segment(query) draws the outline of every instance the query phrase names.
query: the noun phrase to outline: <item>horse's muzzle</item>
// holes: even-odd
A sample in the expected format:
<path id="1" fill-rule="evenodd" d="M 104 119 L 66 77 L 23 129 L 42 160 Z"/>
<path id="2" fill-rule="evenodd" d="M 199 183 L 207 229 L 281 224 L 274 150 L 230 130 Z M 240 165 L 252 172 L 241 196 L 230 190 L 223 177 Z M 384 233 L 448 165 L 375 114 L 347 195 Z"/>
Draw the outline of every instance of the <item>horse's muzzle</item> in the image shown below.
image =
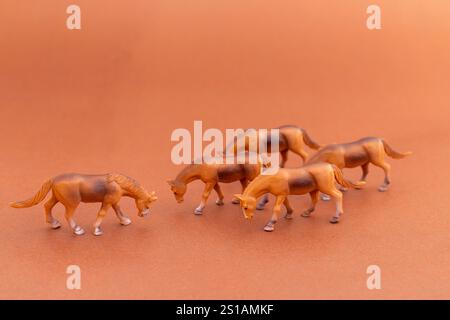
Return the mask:
<path id="1" fill-rule="evenodd" d="M 246 216 L 244 217 L 248 220 L 252 220 L 252 216 Z"/>
<path id="2" fill-rule="evenodd" d="M 243 209 L 243 214 L 245 219 L 248 220 L 252 220 L 253 216 L 254 215 L 247 215 L 244 211 Z"/>

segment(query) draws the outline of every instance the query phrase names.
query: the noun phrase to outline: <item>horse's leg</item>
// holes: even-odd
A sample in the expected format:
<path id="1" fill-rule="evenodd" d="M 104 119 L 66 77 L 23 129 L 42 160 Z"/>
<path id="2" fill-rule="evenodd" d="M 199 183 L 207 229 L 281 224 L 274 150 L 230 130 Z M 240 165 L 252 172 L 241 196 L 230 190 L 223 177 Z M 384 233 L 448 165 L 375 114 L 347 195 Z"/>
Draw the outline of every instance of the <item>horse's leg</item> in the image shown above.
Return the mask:
<path id="1" fill-rule="evenodd" d="M 65 208 L 66 210 L 65 215 L 66 219 L 68 222 L 74 233 L 74 234 L 79 235 L 83 235 L 85 232 L 83 228 L 77 224 L 73 218 L 73 214 L 74 214 L 76 207 L 77 209 L 78 204 L 74 205 L 67 205 L 66 203 Z"/>
<path id="2" fill-rule="evenodd" d="M 54 206 L 58 203 L 58 200 L 52 194 L 52 196 L 44 205 L 46 218 L 46 222 L 50 224 L 52 229 L 56 229 L 61 227 L 61 225 L 59 221 L 52 216 L 52 210 Z"/>
<path id="3" fill-rule="evenodd" d="M 320 199 L 323 201 L 329 201 L 331 198 L 329 194 L 330 193 L 326 193 L 322 192 L 320 194 Z M 337 182 L 333 182 L 333 187 L 329 190 L 333 190 L 337 188 L 338 189 L 342 191 L 341 188 L 344 188 L 336 183 Z M 332 180 L 334 181 L 334 179 Z"/>
<path id="4" fill-rule="evenodd" d="M 339 191 L 344 192 L 348 191 L 348 188 L 345 187 L 337 183 L 335 183 L 335 186 Z M 325 201 L 329 201 L 331 198 L 328 194 L 322 193 L 320 196 L 321 200 Z"/>
<path id="5" fill-rule="evenodd" d="M 308 193 L 310 194 L 311 202 L 311 206 L 303 212 L 301 216 L 304 217 L 310 217 L 312 212 L 314 211 L 319 198 L 319 193 L 321 193 L 317 190 L 315 190 Z"/>
<path id="6" fill-rule="evenodd" d="M 336 189 L 330 192 L 330 196 L 335 199 L 336 205 L 336 210 L 335 214 L 330 221 L 330 223 L 335 224 L 339 222 L 340 216 L 343 212 L 342 197 L 343 199 L 342 193 L 338 190 Z"/>
<path id="7" fill-rule="evenodd" d="M 214 187 L 214 189 L 216 192 L 218 196 L 218 199 L 216 200 L 216 204 L 220 206 L 224 204 L 224 200 L 223 202 L 224 196 L 220 187 L 219 183 L 216 183 Z"/>
<path id="8" fill-rule="evenodd" d="M 198 215 L 201 215 L 208 199 L 211 192 L 217 182 L 212 183 L 210 182 L 209 182 L 205 184 L 205 187 L 202 195 L 202 199 L 199 205 L 195 210 L 194 213 Z"/>
<path id="9" fill-rule="evenodd" d="M 342 192 L 347 192 L 348 190 L 348 188 L 343 186 L 336 182 L 334 183 L 337 189 Z M 324 199 L 322 199 L 326 201 L 328 200 Z M 327 199 L 330 200 L 330 198 Z M 342 167 L 341 170 L 343 169 Z"/>
<path id="10" fill-rule="evenodd" d="M 264 210 L 265 206 L 269 201 L 269 196 L 266 192 L 266 194 L 264 194 L 260 201 L 258 203 L 256 207 L 257 210 Z"/>
<path id="11" fill-rule="evenodd" d="M 286 161 L 287 163 L 288 157 L 288 151 L 290 150 L 285 150 L 281 152 L 280 151 L 281 156 L 281 160 L 280 167 L 284 168 Z"/>
<path id="12" fill-rule="evenodd" d="M 369 172 L 369 162 L 361 166 L 362 171 L 362 175 L 360 181 L 363 182 L 361 181 L 366 181 L 366 178 Z"/>
<path id="13" fill-rule="evenodd" d="M 241 186 L 242 192 L 241 191 L 242 195 L 248 184 L 249 183 L 247 178 L 242 178 L 244 179 L 240 179 Z M 232 201 L 233 204 L 240 204 L 240 200 L 236 198 L 233 198 Z"/>
<path id="14" fill-rule="evenodd" d="M 334 178 L 334 173 L 333 176 L 332 181 L 331 183 L 330 181 L 331 185 L 326 184 L 326 188 L 325 186 L 326 191 L 322 190 L 320 190 L 320 199 L 322 199 L 322 201 L 330 201 L 331 197 L 330 198 L 330 192 L 337 189 L 336 188 L 336 182 Z"/>
<path id="15" fill-rule="evenodd" d="M 116 203 L 117 204 L 113 204 L 112 206 L 115 212 L 118 219 L 119 219 L 120 223 L 121 224 L 125 226 L 131 224 L 131 222 L 130 218 L 125 215 L 121 210 L 120 206 Z"/>
<path id="16" fill-rule="evenodd" d="M 348 188 L 343 186 L 339 184 L 337 184 L 338 189 L 342 192 L 347 192 L 348 190 Z"/>
<path id="17" fill-rule="evenodd" d="M 106 202 L 103 202 L 101 207 L 97 215 L 97 218 L 94 224 L 94 230 L 93 234 L 97 236 L 99 236 L 103 234 L 103 232 L 100 227 L 101 223 L 107 212 L 107 211 L 111 206 L 111 204 Z"/>
<path id="18" fill-rule="evenodd" d="M 308 159 L 308 153 L 299 146 L 293 146 L 290 150 L 301 157 L 303 161 L 303 164 L 305 164 Z"/>
<path id="19" fill-rule="evenodd" d="M 274 230 L 274 226 L 276 223 L 278 219 L 279 214 L 281 210 L 281 205 L 285 202 L 286 196 L 277 196 L 273 210 L 273 213 L 271 218 L 264 228 L 264 231 L 270 232 Z"/>
<path id="20" fill-rule="evenodd" d="M 332 198 L 328 195 L 323 193 L 320 195 L 321 200 L 326 201 L 328 201 Z"/>
<path id="21" fill-rule="evenodd" d="M 382 161 L 373 162 L 374 165 L 379 167 L 383 169 L 385 174 L 384 183 L 377 189 L 381 192 L 387 191 L 391 181 L 390 180 L 390 172 L 391 168 L 390 164 L 386 163 L 383 159 Z"/>
<path id="22" fill-rule="evenodd" d="M 289 202 L 288 197 L 286 197 L 283 204 L 284 204 L 285 207 L 287 211 L 285 217 L 285 219 L 292 219 L 293 208 L 291 207 Z"/>

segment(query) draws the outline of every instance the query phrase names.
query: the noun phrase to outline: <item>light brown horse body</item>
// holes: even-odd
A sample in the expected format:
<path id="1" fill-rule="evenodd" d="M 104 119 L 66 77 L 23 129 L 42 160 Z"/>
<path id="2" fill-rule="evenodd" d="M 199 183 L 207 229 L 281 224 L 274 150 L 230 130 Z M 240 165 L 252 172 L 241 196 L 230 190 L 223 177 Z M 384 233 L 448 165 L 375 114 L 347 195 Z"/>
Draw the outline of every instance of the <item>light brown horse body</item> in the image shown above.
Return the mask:
<path id="1" fill-rule="evenodd" d="M 385 176 L 383 184 L 377 189 L 382 192 L 387 190 L 391 181 L 390 174 L 391 168 L 390 164 L 385 161 L 385 156 L 387 155 L 395 159 L 401 159 L 411 154 L 411 152 L 407 152 L 401 153 L 394 150 L 383 139 L 375 137 L 366 137 L 353 142 L 340 144 L 331 144 L 326 146 L 321 149 L 308 160 L 306 164 L 311 164 L 321 162 L 326 162 L 335 165 L 341 169 L 346 168 L 352 168 L 360 166 L 362 169 L 361 181 L 365 181 L 369 171 L 369 165 L 370 163 L 383 169 Z M 323 199 L 325 200 L 330 199 L 324 195 Z M 345 187 L 341 190 L 345 191 Z"/>
<path id="2" fill-rule="evenodd" d="M 292 125 L 285 125 L 275 128 L 279 130 L 279 146 L 278 151 L 281 156 L 280 167 L 284 167 L 286 162 L 288 159 L 288 152 L 290 151 L 300 156 L 305 164 L 308 158 L 308 154 L 305 150 L 305 145 L 313 149 L 317 150 L 322 146 L 311 138 L 305 129 Z M 249 151 L 250 146 L 251 144 L 248 136 L 236 137 L 232 146 L 236 155 L 241 150 Z M 269 154 L 272 150 L 271 143 L 272 145 L 270 134 L 268 134 L 266 140 L 260 142 L 263 143 L 267 146 L 267 151 Z M 257 207 L 258 210 L 263 210 L 266 203 L 268 203 L 268 195 L 264 195 Z M 258 135 L 256 144 L 259 148 L 259 137 Z M 262 152 L 259 149 L 258 152 Z"/>
<path id="3" fill-rule="evenodd" d="M 102 221 L 107 211 L 111 207 L 114 209 L 119 220 L 122 225 L 128 225 L 132 222 L 121 210 L 119 203 L 120 199 L 124 196 L 134 198 L 138 211 L 138 215 L 142 217 L 148 213 L 150 204 L 157 199 L 154 192 L 149 193 L 143 188 L 133 179 L 120 174 L 89 175 L 70 173 L 60 175 L 46 181 L 38 192 L 30 199 L 23 201 L 10 203 L 10 206 L 16 208 L 24 208 L 33 206 L 43 201 L 48 193 L 52 190 L 52 197 L 44 204 L 45 210 L 46 222 L 50 224 L 53 229 L 58 229 L 61 225 L 52 215 L 52 208 L 59 202 L 63 204 L 65 208 L 65 216 L 70 226 L 75 234 L 80 235 L 84 234 L 84 230 L 73 220 L 73 215 L 80 202 L 90 203 L 97 202 L 101 202 L 102 206 L 97 215 L 97 218 L 94 224 L 94 235 L 100 235 L 103 233 L 100 227 Z"/>
<path id="4" fill-rule="evenodd" d="M 239 181 L 244 191 L 248 183 L 260 174 L 262 164 L 258 160 L 258 164 L 251 164 L 247 162 L 243 164 L 209 164 L 205 163 L 199 164 L 191 164 L 182 169 L 175 179 L 167 181 L 178 203 L 183 202 L 185 194 L 187 190 L 187 184 L 196 180 L 200 180 L 205 183 L 205 185 L 200 204 L 193 213 L 201 215 L 212 190 L 214 189 L 218 196 L 216 203 L 218 205 L 223 205 L 224 196 L 220 187 L 219 183 L 229 183 Z M 233 203 L 238 204 L 239 200 L 233 198 Z"/>
<path id="5" fill-rule="evenodd" d="M 281 156 L 280 166 L 283 167 L 288 158 L 288 150 L 300 156 L 305 163 L 308 158 L 308 153 L 304 150 L 306 144 L 311 148 L 316 150 L 322 147 L 312 139 L 308 134 L 305 129 L 291 125 L 284 125 L 274 129 L 279 129 L 279 142 L 278 151 Z M 256 145 L 259 150 L 249 150 L 251 145 L 249 135 L 243 135 L 235 138 L 232 146 L 235 154 L 240 151 L 253 152 L 257 151 L 260 152 L 259 147 L 260 142 L 259 140 L 259 136 L 256 136 Z M 272 148 L 271 136 L 268 134 L 264 141 L 260 141 L 267 146 L 267 152 L 270 153 Z"/>
<path id="6" fill-rule="evenodd" d="M 297 168 L 280 168 L 276 174 L 272 175 L 261 175 L 254 179 L 247 187 L 243 193 L 234 195 L 239 199 L 245 218 L 250 220 L 253 216 L 253 213 L 257 205 L 256 200 L 261 196 L 269 192 L 277 197 L 276 198 L 271 219 L 264 228 L 265 231 L 273 231 L 283 204 L 287 210 L 286 218 L 291 219 L 293 210 L 290 205 L 287 196 L 290 195 L 301 195 L 309 193 L 311 198 L 311 206 L 307 210 L 303 212 L 302 216 L 309 217 L 314 210 L 317 203 L 320 192 L 330 195 L 336 202 L 336 212 L 330 222 L 337 223 L 343 211 L 342 202 L 342 193 L 336 188 L 335 181 L 347 187 L 360 188 L 365 182 L 355 184 L 345 179 L 340 169 L 333 165 L 326 163 L 319 163 Z"/>

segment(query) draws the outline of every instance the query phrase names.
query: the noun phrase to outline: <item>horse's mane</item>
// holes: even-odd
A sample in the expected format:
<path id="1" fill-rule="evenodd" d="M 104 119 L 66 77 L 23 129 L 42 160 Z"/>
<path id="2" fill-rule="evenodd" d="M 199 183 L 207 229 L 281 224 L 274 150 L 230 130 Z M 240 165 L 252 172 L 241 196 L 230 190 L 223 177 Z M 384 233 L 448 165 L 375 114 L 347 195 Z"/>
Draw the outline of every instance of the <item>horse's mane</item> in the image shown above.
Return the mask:
<path id="1" fill-rule="evenodd" d="M 145 189 L 141 187 L 139 183 L 135 180 L 134 179 L 124 175 L 116 173 L 110 173 L 107 178 L 108 182 L 116 182 L 120 187 L 129 192 L 139 197 L 140 198 L 145 198 L 147 197 L 147 193 Z"/>

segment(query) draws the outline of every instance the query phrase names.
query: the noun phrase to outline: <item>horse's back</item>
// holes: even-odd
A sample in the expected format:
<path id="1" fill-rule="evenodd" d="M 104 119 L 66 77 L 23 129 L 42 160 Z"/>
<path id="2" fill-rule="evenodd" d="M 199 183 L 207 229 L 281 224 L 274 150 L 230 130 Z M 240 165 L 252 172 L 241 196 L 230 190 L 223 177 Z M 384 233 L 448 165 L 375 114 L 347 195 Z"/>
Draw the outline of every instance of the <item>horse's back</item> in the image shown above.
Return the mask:
<path id="1" fill-rule="evenodd" d="M 379 151 L 379 145 L 382 143 L 380 138 L 374 137 L 366 137 L 350 143 L 344 144 L 345 150 L 345 167 L 350 168 L 360 166 L 365 164 L 369 162 L 371 157 L 370 154 Z"/>
<path id="2" fill-rule="evenodd" d="M 249 178 L 250 176 L 254 176 L 257 165 L 247 164 L 224 164 L 220 165 L 217 165 L 217 174 L 219 182 L 227 183 L 237 181 L 245 178 Z"/>
<path id="3" fill-rule="evenodd" d="M 108 183 L 107 180 L 107 175 L 89 175 L 74 173 L 66 173 L 58 176 L 54 178 L 53 189 L 58 196 L 69 200 L 74 200 L 86 202 L 101 202 L 108 191 L 107 188 Z"/>
<path id="4" fill-rule="evenodd" d="M 336 166 L 340 167 L 344 165 L 344 160 L 345 146 L 340 144 L 331 144 L 322 148 L 318 151 L 307 161 L 306 165 L 309 165 L 323 162 L 338 165 Z"/>
<path id="5" fill-rule="evenodd" d="M 313 175 L 310 171 L 308 167 L 294 168 L 283 168 L 279 169 L 279 174 L 283 179 L 287 180 L 287 184 L 289 189 L 289 194 L 295 194 L 299 195 L 307 193 L 315 189 L 316 187 L 316 183 Z M 316 166 L 315 164 L 311 166 Z"/>

